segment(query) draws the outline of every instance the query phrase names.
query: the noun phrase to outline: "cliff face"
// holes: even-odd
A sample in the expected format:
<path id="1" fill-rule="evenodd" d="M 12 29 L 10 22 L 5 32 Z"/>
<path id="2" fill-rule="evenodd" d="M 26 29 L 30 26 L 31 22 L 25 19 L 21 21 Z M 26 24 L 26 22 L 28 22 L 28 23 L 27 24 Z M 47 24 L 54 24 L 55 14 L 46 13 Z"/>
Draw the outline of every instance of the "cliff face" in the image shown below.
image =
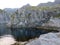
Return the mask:
<path id="1" fill-rule="evenodd" d="M 48 15 L 48 13 L 46 11 L 42 10 L 41 11 L 39 7 L 33 7 L 31 6 L 29 7 L 23 9 L 22 8 L 20 12 L 18 9 L 18 15 L 20 16 L 17 16 L 21 18 L 19 18 L 20 20 L 19 26 L 20 25 L 22 25 L 23 24 L 30 27 L 31 26 L 40 26 L 44 23 L 48 21 L 50 17 L 50 15 Z"/>
<path id="2" fill-rule="evenodd" d="M 60 6 L 59 5 L 53 6 L 43 6 L 45 7 L 39 6 L 31 6 L 28 4 L 18 9 L 9 9 L 11 8 L 8 9 L 0 10 L 0 24 L 4 24 L 8 26 L 12 26 L 11 25 L 19 27 L 30 27 L 43 26 L 41 25 L 49 21 L 51 17 L 60 17 Z M 49 2 L 49 4 L 47 5 L 54 3 L 59 1 L 54 1 L 56 2 Z M 44 4 L 43 3 L 43 5 L 44 5 Z"/>
<path id="3" fill-rule="evenodd" d="M 7 14 L 6 16 L 6 12 L 2 10 L 0 10 L 0 24 L 7 23 L 9 20 L 9 18 Z"/>
<path id="4" fill-rule="evenodd" d="M 44 10 L 41 10 L 40 7 L 32 6 L 25 6 L 21 8 L 16 10 L 16 11 L 12 13 L 13 12 L 8 12 L 11 10 L 2 10 L 2 12 L 0 12 L 0 16 L 1 20 L 0 18 L 0 24 L 5 24 L 9 26 L 13 25 L 14 26 L 18 26 L 25 27 L 29 26 L 27 27 L 32 27 L 33 25 L 33 27 L 37 26 L 41 26 L 43 23 L 47 22 L 50 18 L 50 14 L 48 14 L 48 12 Z"/>
<path id="5" fill-rule="evenodd" d="M 55 0 L 54 2 L 42 3 L 37 5 L 40 6 L 50 6 L 48 7 L 53 6 L 60 4 L 60 0 Z"/>

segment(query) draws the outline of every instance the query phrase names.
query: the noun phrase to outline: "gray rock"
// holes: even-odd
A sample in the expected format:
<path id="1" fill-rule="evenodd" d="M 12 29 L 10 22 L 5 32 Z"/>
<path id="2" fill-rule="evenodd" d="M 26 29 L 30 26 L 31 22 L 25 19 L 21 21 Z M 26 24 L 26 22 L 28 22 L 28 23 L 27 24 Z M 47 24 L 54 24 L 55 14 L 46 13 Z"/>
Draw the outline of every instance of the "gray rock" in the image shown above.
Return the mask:
<path id="1" fill-rule="evenodd" d="M 39 37 L 39 38 L 32 41 L 26 44 L 27 45 L 60 45 L 60 33 L 50 33 L 42 35 Z"/>

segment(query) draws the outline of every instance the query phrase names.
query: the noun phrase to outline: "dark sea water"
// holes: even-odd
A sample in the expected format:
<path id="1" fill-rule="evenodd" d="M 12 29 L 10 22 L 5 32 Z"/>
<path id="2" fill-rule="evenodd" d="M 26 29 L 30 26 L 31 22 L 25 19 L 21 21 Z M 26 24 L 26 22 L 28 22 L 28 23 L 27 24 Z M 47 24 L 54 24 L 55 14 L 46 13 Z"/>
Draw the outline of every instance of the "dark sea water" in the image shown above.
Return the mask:
<path id="1" fill-rule="evenodd" d="M 12 35 L 16 40 L 17 41 L 26 41 L 33 38 L 38 37 L 42 34 L 45 34 L 49 32 L 49 31 L 44 30 L 40 29 L 28 28 L 10 28 L 0 27 L 0 36 L 8 35 Z"/>
<path id="2" fill-rule="evenodd" d="M 37 37 L 38 37 L 42 34 L 47 33 L 49 32 L 45 32 L 42 30 L 30 29 L 12 29 L 12 34 L 19 42 L 19 40 L 23 41 L 31 39 Z"/>

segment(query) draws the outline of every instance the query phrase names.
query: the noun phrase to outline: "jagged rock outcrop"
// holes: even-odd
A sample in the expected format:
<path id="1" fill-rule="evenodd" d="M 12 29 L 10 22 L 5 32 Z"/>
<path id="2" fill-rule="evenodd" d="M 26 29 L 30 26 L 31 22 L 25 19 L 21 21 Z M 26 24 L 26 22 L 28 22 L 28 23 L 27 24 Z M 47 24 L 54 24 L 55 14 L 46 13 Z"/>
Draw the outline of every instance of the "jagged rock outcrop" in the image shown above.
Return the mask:
<path id="1" fill-rule="evenodd" d="M 9 13 L 9 9 L 8 11 L 4 10 L 2 10 L 4 11 L 0 13 L 1 15 L 0 16 L 1 20 L 0 23 L 1 23 L 3 22 L 1 21 L 6 21 L 2 23 L 5 23 L 7 26 L 11 26 L 11 25 L 19 27 L 21 26 L 22 27 L 28 27 L 26 26 L 30 27 L 34 26 L 32 27 L 40 26 L 44 23 L 45 23 L 50 20 L 50 17 L 53 16 L 57 15 L 58 14 L 57 11 L 60 12 L 57 10 L 58 11 L 54 10 L 47 9 L 45 10 L 46 9 L 43 10 L 39 7 L 26 5 L 26 8 L 25 6 L 15 11 L 15 13 L 13 10 L 13 13 Z M 53 9 L 54 9 L 54 8 L 53 7 Z M 56 12 L 55 13 L 55 11 L 56 11 Z"/>
<path id="2" fill-rule="evenodd" d="M 11 27 L 12 25 L 18 27 L 28 27 L 26 26 L 30 27 L 33 27 L 40 26 L 45 23 L 49 21 L 51 17 L 56 17 L 56 16 L 59 17 L 60 13 L 60 6 L 57 5 L 52 7 L 47 7 L 49 6 L 44 7 L 40 6 L 42 7 L 36 6 L 31 6 L 28 4 L 24 6 L 19 9 L 9 9 L 11 8 L 7 9 L 7 8 L 1 11 L 3 12 L 0 12 L 0 19 L 1 17 L 0 22 L 1 23 L 3 24 L 4 23 L 8 26 Z M 50 4 L 54 3 L 52 2 L 53 3 L 48 3 Z M 55 0 L 55 2 L 56 2 L 56 1 Z M 57 16 L 57 15 L 58 15 L 59 16 Z M 5 21 L 6 22 L 4 22 L 4 21 Z"/>
<path id="3" fill-rule="evenodd" d="M 3 23 L 7 25 L 7 26 L 11 26 L 11 25 L 16 26 L 27 27 L 25 26 L 31 27 L 31 26 L 35 27 L 36 26 L 40 26 L 44 23 L 48 21 L 50 18 L 49 16 L 51 15 L 48 16 L 47 12 L 43 10 L 44 11 L 40 10 L 40 8 L 35 6 L 31 6 L 28 4 L 19 9 L 13 9 L 7 8 L 3 10 L 2 11 L 0 14 L 0 19 L 1 17 L 0 22 L 2 25 Z"/>
<path id="4" fill-rule="evenodd" d="M 48 7 L 58 5 L 60 4 L 60 0 L 55 0 L 54 2 L 42 3 L 37 5 L 40 6 L 50 6 Z"/>
<path id="5" fill-rule="evenodd" d="M 60 33 L 50 33 L 42 35 L 39 37 L 39 38 L 34 40 L 27 43 L 26 45 L 60 45 Z"/>
<path id="6" fill-rule="evenodd" d="M 18 12 L 18 16 L 16 17 L 18 17 L 20 21 L 18 25 L 20 25 L 24 26 L 24 25 L 29 27 L 33 26 L 33 27 L 37 26 L 41 26 L 41 25 L 49 20 L 51 16 L 51 14 L 50 14 L 45 10 L 41 10 L 40 7 L 29 6 L 23 9 L 24 8 L 22 8 L 17 11 Z"/>

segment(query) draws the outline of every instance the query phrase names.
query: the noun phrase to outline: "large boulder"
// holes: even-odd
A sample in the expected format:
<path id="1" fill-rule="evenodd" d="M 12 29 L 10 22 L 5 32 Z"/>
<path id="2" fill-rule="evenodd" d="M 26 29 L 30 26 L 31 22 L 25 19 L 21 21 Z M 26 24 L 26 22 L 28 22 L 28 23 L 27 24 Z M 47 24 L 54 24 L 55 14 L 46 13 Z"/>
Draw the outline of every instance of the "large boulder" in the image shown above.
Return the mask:
<path id="1" fill-rule="evenodd" d="M 26 44 L 27 45 L 60 45 L 60 33 L 50 33 L 42 35 L 39 37 L 39 38 L 32 41 Z"/>

